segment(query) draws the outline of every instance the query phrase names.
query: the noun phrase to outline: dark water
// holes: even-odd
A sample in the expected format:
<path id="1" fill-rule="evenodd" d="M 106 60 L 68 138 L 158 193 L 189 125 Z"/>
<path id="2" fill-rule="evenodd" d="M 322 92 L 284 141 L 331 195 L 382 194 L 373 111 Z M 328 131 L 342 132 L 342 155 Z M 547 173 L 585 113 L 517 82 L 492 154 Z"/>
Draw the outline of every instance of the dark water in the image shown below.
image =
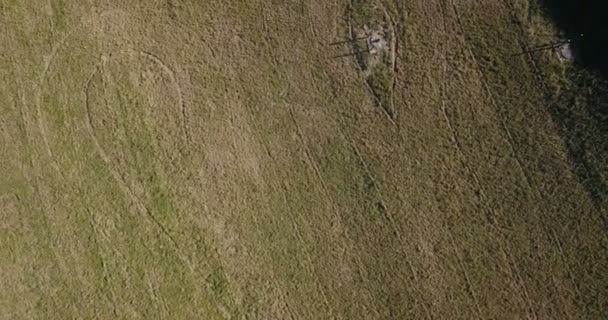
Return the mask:
<path id="1" fill-rule="evenodd" d="M 576 41 L 581 64 L 587 68 L 591 69 L 600 74 L 606 79 L 608 79 L 608 0 L 542 0 L 547 12 L 557 23 L 570 39 Z"/>

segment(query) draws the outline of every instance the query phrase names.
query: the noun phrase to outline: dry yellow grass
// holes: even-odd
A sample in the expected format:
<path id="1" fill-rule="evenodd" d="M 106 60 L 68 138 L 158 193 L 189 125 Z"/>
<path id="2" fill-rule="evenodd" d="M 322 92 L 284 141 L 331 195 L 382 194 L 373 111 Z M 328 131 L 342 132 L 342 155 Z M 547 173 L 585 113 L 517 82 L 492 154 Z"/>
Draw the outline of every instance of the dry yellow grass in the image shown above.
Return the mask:
<path id="1" fill-rule="evenodd" d="M 0 169 L 0 319 L 154 319 L 602 319 L 608 309 L 608 244 L 605 194 L 594 192 L 572 160 L 572 142 L 552 112 L 559 89 L 573 84 L 567 75 L 576 68 L 558 65 L 552 55 L 512 56 L 525 45 L 552 36 L 551 24 L 528 9 L 528 1 L 333 1 L 102 1 L 51 0 L 47 1 L 6 1 L 0 4 L 0 97 Z M 355 58 L 330 59 L 346 48 L 328 45 L 348 36 L 349 15 L 354 29 L 369 21 L 383 23 L 395 39 L 377 74 L 379 89 L 366 80 Z M 590 151 L 587 167 L 594 170 L 593 181 L 606 184 L 608 171 L 602 151 Z"/>

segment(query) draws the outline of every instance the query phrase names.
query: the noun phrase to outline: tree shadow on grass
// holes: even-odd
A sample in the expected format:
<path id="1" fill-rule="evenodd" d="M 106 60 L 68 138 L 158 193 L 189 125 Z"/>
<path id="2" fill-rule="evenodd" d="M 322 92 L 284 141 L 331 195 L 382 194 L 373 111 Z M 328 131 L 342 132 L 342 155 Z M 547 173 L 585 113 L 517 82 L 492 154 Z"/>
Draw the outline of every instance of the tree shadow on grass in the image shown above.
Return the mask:
<path id="1" fill-rule="evenodd" d="M 578 64 L 585 70 L 581 72 L 574 72 L 568 76 L 572 82 L 572 87 L 564 93 L 560 94 L 558 101 L 551 109 L 552 116 L 558 124 L 567 146 L 570 159 L 575 173 L 596 206 L 604 206 L 608 204 L 608 177 L 601 164 L 602 159 L 608 161 L 608 0 L 540 0 L 548 15 L 575 45 Z"/>

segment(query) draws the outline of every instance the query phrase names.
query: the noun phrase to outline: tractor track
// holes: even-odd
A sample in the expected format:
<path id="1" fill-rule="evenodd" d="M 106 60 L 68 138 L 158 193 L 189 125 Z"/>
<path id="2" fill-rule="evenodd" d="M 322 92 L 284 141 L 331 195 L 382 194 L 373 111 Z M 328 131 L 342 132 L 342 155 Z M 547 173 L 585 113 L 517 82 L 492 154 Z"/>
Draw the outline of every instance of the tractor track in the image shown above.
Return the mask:
<path id="1" fill-rule="evenodd" d="M 178 81 L 174 71 L 165 63 L 161 59 L 155 55 L 149 52 L 145 51 L 137 51 L 138 54 L 148 59 L 156 64 L 169 76 L 170 80 L 174 87 L 178 96 L 178 104 L 180 108 L 180 113 L 181 117 L 182 127 L 184 137 L 187 144 L 191 144 L 192 139 L 189 126 L 188 115 L 188 109 L 182 93 L 182 88 Z"/>
<path id="2" fill-rule="evenodd" d="M 474 189 L 478 190 L 480 199 L 492 217 L 493 228 L 500 229 L 497 218 L 498 214 L 490 204 L 486 196 L 486 190 L 476 172 L 474 171 L 458 137 L 458 133 L 451 120 L 448 114 L 446 106 L 447 99 L 446 94 L 446 84 L 443 80 L 441 89 L 442 95 L 441 110 L 452 137 L 452 141 L 456 148 L 466 170 L 473 179 L 475 183 Z M 538 318 L 532 306 L 531 299 L 528 290 L 519 270 L 515 267 L 512 256 L 508 247 L 504 245 L 502 241 L 497 241 L 502 251 L 508 258 L 508 264 L 511 270 L 513 279 L 521 288 L 523 293 L 524 299 L 534 319 Z M 449 39 L 446 39 L 444 50 L 444 58 L 442 62 L 443 67 L 444 77 L 447 78 L 448 70 L 448 49 Z M 442 11 L 443 23 L 443 30 L 447 38 L 448 33 L 447 22 L 447 13 L 444 5 L 440 5 Z"/>
<path id="3" fill-rule="evenodd" d="M 36 119 L 39 131 L 41 135 L 43 145 L 50 160 L 50 164 L 56 172 L 63 176 L 63 173 L 59 166 L 55 155 L 49 141 L 49 134 L 44 122 L 41 104 L 42 104 L 42 92 L 44 88 L 44 85 L 47 80 L 49 70 L 56 60 L 60 50 L 65 46 L 66 42 L 72 35 L 73 31 L 71 31 L 61 38 L 58 42 L 53 45 L 51 52 L 48 56 L 44 58 L 43 68 L 39 76 L 35 94 L 35 99 Z"/>
<path id="4" fill-rule="evenodd" d="M 489 86 L 488 81 L 479 62 L 476 57 L 470 44 L 467 38 L 461 16 L 457 7 L 452 0 L 449 0 L 455 13 L 461 34 L 466 44 L 467 50 L 469 55 L 476 66 L 477 73 L 478 73 L 489 99 L 497 112 L 502 128 L 505 133 L 512 153 L 519 169 L 524 178 L 524 180 L 530 190 L 535 197 L 546 202 L 547 200 L 536 184 L 532 180 L 529 173 L 525 168 L 515 147 L 515 141 L 505 118 L 501 113 L 501 110 L 492 91 Z M 557 249 L 561 259 L 567 271 L 569 279 L 574 290 L 578 300 L 580 301 L 582 296 L 579 289 L 570 266 L 569 266 L 561 244 L 554 229 L 544 226 L 551 241 Z M 537 208 L 541 211 L 537 213 L 543 220 L 550 219 L 543 212 L 546 211 L 537 204 Z"/>
<path id="5" fill-rule="evenodd" d="M 85 125 L 95 148 L 97 154 L 101 158 L 116 184 L 117 184 L 132 205 L 159 231 L 161 235 L 169 241 L 173 247 L 181 263 L 188 269 L 191 276 L 195 278 L 196 271 L 191 262 L 183 252 L 176 240 L 171 234 L 166 226 L 159 221 L 154 214 L 136 194 L 132 191 L 127 182 L 114 166 L 111 159 L 102 146 L 96 135 L 92 119 L 90 100 L 90 90 L 92 82 L 95 76 L 99 75 L 103 82 L 103 63 L 98 63 L 86 82 L 83 88 L 85 103 L 84 101 L 85 115 Z M 202 285 L 196 285 L 197 290 L 202 291 L 208 290 Z"/>

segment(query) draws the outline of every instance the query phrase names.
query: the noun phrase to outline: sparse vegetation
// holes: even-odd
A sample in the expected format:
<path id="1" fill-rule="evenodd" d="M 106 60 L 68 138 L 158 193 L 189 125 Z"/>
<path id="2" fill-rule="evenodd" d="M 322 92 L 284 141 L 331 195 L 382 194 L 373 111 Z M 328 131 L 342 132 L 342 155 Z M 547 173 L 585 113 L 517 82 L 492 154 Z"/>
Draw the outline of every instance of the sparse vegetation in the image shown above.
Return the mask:
<path id="1" fill-rule="evenodd" d="M 369 0 L 298 2 L 239 1 L 24 1 L 0 2 L 0 97 L 0 168 L 0 319 L 434 319 L 604 319 L 608 314 L 608 164 L 605 74 L 594 64 L 562 64 L 551 51 L 519 55 L 524 49 L 569 36 L 561 21 L 540 1 Z M 361 34 L 365 27 L 383 31 L 389 47 L 379 54 L 330 59 L 345 49 L 327 44 Z"/>

